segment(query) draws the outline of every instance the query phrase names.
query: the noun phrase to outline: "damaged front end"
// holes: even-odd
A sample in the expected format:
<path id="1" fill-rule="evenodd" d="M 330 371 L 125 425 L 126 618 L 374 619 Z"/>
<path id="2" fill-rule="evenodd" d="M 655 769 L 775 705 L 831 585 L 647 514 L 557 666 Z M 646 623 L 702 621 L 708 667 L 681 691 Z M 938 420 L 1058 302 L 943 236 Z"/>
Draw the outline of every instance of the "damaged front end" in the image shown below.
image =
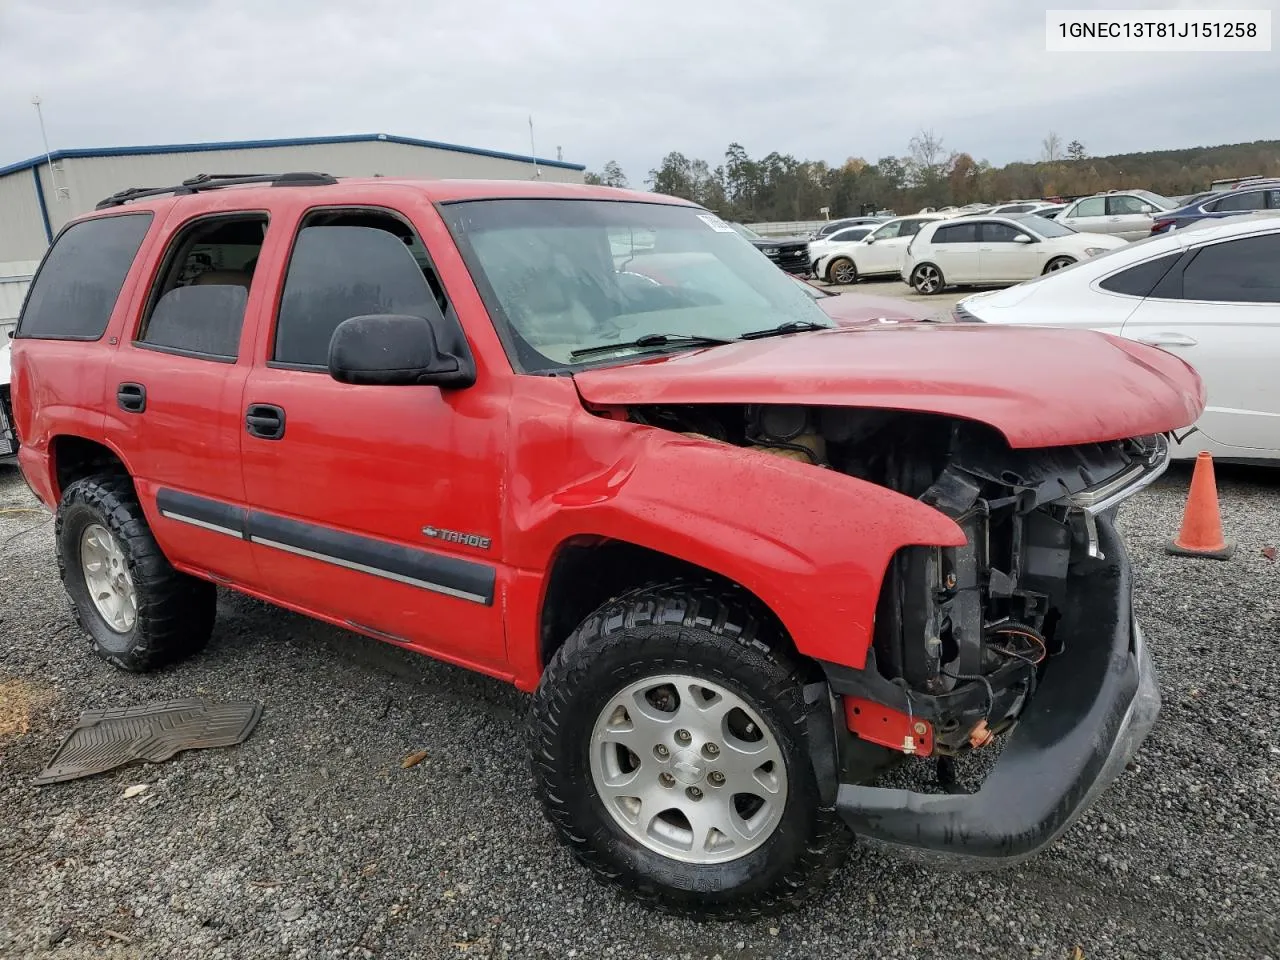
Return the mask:
<path id="1" fill-rule="evenodd" d="M 911 496 L 951 517 L 966 534 L 964 547 L 904 547 L 893 557 L 881 590 L 873 642 L 862 669 L 822 663 L 840 715 L 837 810 L 860 836 L 953 862 L 1004 863 L 1035 854 L 1064 830 L 1124 766 L 1152 726 L 1160 705 L 1153 669 L 1130 609 L 1130 565 L 1113 523 L 1117 504 L 1160 476 L 1168 464 L 1168 439 L 1164 434 L 1040 449 L 1013 449 L 997 431 L 973 421 L 891 411 L 765 406 L 745 407 L 632 408 L 632 420 L 758 449 L 859 477 Z M 924 793 L 869 785 L 889 766 L 910 757 L 938 759 L 941 771 L 955 755 L 992 745 L 1000 738 L 1000 755 L 976 793 Z"/>

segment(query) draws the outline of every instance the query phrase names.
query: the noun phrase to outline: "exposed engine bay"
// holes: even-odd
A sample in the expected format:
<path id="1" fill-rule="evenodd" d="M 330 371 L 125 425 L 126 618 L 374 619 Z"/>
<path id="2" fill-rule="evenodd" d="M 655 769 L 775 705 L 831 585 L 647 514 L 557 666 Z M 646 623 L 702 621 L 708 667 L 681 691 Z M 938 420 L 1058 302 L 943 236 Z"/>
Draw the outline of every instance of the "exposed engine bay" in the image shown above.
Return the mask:
<path id="1" fill-rule="evenodd" d="M 1046 663 L 1063 650 L 1055 635 L 1071 576 L 1103 560 L 1097 528 L 1098 518 L 1111 515 L 1118 503 L 1159 476 L 1167 465 L 1168 440 L 1160 435 L 1064 447 L 1013 450 L 998 432 L 983 424 L 940 416 L 885 410 L 767 405 L 631 407 L 631 421 L 761 451 L 853 476 L 916 498 L 951 517 L 966 532 L 967 545 L 959 548 L 907 547 L 896 553 L 881 589 L 872 649 L 863 675 L 866 701 L 904 711 L 928 724 L 928 740 L 908 734 L 893 742 L 906 754 L 947 756 L 988 743 L 1013 724 L 1032 695 Z"/>

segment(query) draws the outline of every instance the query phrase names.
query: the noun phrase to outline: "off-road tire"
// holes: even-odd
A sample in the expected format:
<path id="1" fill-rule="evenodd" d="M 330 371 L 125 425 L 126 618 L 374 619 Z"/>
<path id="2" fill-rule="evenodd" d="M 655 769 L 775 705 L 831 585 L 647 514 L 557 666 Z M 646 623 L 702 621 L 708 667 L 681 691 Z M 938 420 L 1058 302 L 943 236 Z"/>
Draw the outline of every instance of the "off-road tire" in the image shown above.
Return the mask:
<path id="1" fill-rule="evenodd" d="M 195 654 L 207 644 L 214 626 L 217 590 L 212 583 L 181 573 L 172 567 L 155 541 L 128 476 L 100 475 L 75 481 L 64 490 L 56 515 L 55 536 L 59 572 L 77 623 L 89 635 L 94 653 L 121 669 L 131 672 L 146 672 Z M 130 631 L 120 634 L 107 625 L 90 598 L 80 559 L 81 535 L 91 522 L 105 527 L 123 550 L 137 598 L 137 617 Z"/>
<path id="2" fill-rule="evenodd" d="M 678 581 L 642 588 L 616 598 L 587 617 L 551 659 L 534 698 L 529 723 L 535 785 L 545 813 L 565 845 L 599 877 L 653 908 L 680 915 L 722 919 L 749 918 L 792 908 L 816 895 L 846 856 L 853 837 L 832 807 L 822 807 L 809 754 L 803 686 L 809 674 L 790 652 L 781 626 L 745 594 L 714 584 Z M 596 794 L 588 754 L 594 723 L 605 702 L 629 683 L 670 672 L 698 675 L 727 687 L 744 697 L 772 728 L 786 761 L 789 790 L 781 822 L 767 841 L 740 859 L 709 865 L 683 864 L 640 845 L 620 829 Z"/>
<path id="3" fill-rule="evenodd" d="M 826 279 L 828 283 L 842 285 L 856 283 L 859 278 L 856 265 L 850 257 L 840 256 L 835 258 L 827 264 Z M 847 279 L 843 280 L 836 279 L 837 266 L 847 267 L 851 274 Z"/>

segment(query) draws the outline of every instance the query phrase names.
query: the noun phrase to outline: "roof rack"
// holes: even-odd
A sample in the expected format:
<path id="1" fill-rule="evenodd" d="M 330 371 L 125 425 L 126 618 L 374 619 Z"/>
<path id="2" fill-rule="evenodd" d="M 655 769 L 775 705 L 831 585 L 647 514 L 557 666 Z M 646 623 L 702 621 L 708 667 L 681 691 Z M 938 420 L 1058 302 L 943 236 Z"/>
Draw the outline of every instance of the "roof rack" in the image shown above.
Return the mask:
<path id="1" fill-rule="evenodd" d="M 201 191 L 248 184 L 267 184 L 278 187 L 332 185 L 338 183 L 337 179 L 327 173 L 311 172 L 291 172 L 278 174 L 199 174 L 185 180 L 179 185 L 167 187 L 130 187 L 113 194 L 96 204 L 95 209 L 100 210 L 122 205 L 133 200 L 169 194 L 178 195 L 194 194 Z"/>

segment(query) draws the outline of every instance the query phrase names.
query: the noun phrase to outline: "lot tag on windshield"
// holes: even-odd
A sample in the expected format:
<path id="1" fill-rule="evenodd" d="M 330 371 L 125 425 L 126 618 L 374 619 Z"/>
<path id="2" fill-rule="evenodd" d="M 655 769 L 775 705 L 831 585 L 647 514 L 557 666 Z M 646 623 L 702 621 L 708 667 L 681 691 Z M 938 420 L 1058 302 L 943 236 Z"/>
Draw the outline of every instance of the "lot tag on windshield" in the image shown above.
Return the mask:
<path id="1" fill-rule="evenodd" d="M 707 214 L 698 214 L 698 218 L 705 222 L 716 232 L 734 232 L 732 227 L 715 215 Z"/>

